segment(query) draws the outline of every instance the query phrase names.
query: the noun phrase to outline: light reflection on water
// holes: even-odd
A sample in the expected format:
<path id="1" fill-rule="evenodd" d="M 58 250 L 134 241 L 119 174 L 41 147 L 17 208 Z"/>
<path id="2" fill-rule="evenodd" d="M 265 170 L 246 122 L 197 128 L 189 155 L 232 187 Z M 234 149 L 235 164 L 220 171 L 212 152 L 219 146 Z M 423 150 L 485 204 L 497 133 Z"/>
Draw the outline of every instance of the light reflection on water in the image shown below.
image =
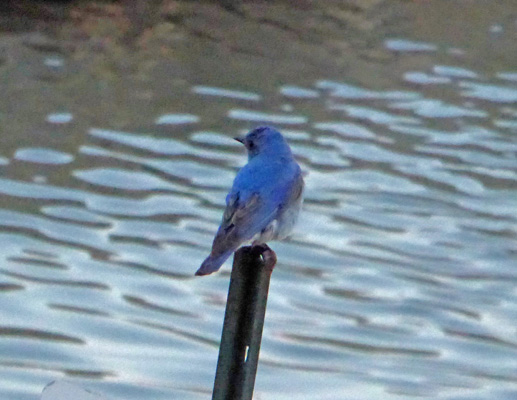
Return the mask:
<path id="1" fill-rule="evenodd" d="M 273 245 L 280 259 L 273 276 L 256 390 L 260 398 L 385 399 L 441 397 L 450 399 L 513 398 L 516 388 L 517 364 L 516 318 L 517 152 L 514 71 L 502 71 L 489 76 L 460 66 L 430 64 L 426 70 L 405 70 L 390 90 L 378 90 L 326 79 L 278 86 L 277 97 L 290 102 L 280 110 L 271 95 L 216 86 L 192 85 L 188 93 L 198 96 L 189 113 L 176 112 L 140 115 L 147 129 L 118 130 L 108 126 L 90 126 L 72 155 L 69 148 L 24 147 L 2 155 L 0 222 L 2 323 L 0 327 L 0 370 L 5 378 L 0 393 L 12 400 L 31 398 L 51 380 L 67 375 L 116 398 L 208 398 L 212 384 L 229 275 L 229 263 L 220 274 L 198 279 L 192 275 L 208 251 L 236 169 L 246 161 L 242 149 L 230 137 L 262 122 L 273 123 L 284 132 L 308 177 L 304 213 L 293 240 Z M 435 44 L 398 39 L 385 42 L 387 48 L 398 53 L 439 52 Z M 204 111 L 217 101 L 221 123 L 232 121 L 234 130 L 221 132 L 204 123 Z M 56 113 L 48 115 L 47 122 L 65 127 L 75 122 L 71 113 Z M 51 182 L 41 183 L 19 177 L 19 170 L 29 177 L 44 173 Z M 437 99 L 436 85 L 447 87 L 447 95 Z M 56 172 L 65 177 L 59 184 L 51 179 Z"/>

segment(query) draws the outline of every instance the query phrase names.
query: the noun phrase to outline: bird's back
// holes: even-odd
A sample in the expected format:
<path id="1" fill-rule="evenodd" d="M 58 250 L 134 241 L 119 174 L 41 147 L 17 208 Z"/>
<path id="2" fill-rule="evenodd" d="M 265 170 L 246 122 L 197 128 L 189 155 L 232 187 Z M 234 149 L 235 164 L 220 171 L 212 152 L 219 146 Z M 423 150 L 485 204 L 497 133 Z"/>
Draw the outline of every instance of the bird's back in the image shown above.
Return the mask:
<path id="1" fill-rule="evenodd" d="M 211 254 L 203 263 L 197 274 L 206 274 L 217 270 L 224 261 L 243 243 L 258 237 L 265 241 L 285 237 L 293 227 L 300 208 L 303 189 L 303 180 L 300 168 L 294 159 L 287 143 L 279 132 L 270 128 L 259 128 L 247 134 L 246 139 L 239 139 L 246 147 L 248 151 L 248 162 L 238 173 L 235 178 L 231 189 L 226 199 L 226 207 L 221 224 L 213 242 Z"/>

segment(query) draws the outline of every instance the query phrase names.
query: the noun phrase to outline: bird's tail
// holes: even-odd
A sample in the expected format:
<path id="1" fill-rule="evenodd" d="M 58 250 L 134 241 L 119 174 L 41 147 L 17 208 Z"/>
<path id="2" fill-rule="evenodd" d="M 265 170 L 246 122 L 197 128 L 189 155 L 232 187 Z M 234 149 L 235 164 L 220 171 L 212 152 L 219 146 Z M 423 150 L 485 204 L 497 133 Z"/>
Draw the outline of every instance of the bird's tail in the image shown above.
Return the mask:
<path id="1" fill-rule="evenodd" d="M 206 258 L 198 270 L 196 271 L 195 275 L 199 276 L 206 275 L 210 274 L 220 269 L 222 265 L 228 258 L 232 253 L 234 251 L 229 251 L 217 256 L 210 255 L 210 256 Z"/>

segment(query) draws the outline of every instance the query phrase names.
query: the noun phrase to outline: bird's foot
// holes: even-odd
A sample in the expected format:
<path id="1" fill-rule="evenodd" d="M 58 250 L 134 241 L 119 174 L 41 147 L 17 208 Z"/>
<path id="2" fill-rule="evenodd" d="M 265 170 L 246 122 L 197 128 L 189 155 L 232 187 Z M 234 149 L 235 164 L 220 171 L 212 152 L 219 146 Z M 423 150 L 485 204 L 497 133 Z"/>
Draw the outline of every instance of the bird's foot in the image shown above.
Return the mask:
<path id="1" fill-rule="evenodd" d="M 264 262 L 266 267 L 267 268 L 272 272 L 277 262 L 277 257 L 275 252 L 266 244 L 253 244 L 252 250 L 258 252 L 258 253 Z"/>

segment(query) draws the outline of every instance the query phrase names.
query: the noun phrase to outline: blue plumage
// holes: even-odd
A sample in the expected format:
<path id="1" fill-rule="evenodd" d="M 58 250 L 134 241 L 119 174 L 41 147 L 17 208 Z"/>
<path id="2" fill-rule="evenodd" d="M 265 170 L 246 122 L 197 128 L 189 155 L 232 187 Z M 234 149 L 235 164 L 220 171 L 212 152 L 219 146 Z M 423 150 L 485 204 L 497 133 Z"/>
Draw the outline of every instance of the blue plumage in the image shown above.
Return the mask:
<path id="1" fill-rule="evenodd" d="M 271 240 L 281 240 L 288 236 L 296 223 L 302 203 L 304 183 L 302 173 L 292 154 L 289 146 L 280 132 L 270 127 L 260 127 L 253 130 L 243 138 L 235 139 L 244 144 L 248 152 L 248 163 L 238 172 L 226 200 L 226 207 L 221 224 L 213 242 L 211 254 L 203 262 L 195 275 L 205 275 L 217 271 L 230 255 L 243 243 L 253 241 L 253 245 L 264 244 Z"/>

